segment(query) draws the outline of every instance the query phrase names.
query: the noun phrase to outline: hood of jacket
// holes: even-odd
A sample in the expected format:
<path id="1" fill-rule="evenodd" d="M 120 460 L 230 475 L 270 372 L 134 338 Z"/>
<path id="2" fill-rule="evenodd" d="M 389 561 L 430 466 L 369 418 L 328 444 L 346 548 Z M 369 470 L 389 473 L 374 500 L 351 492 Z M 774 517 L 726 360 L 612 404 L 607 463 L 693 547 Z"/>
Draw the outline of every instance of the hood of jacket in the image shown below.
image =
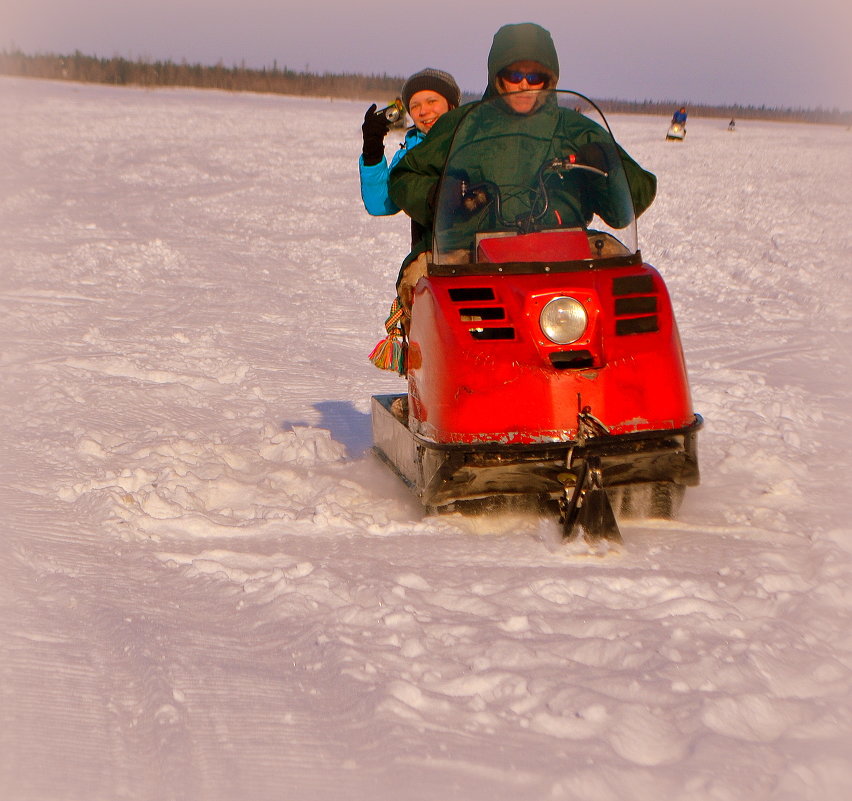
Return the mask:
<path id="1" fill-rule="evenodd" d="M 488 59 L 488 84 L 484 97 L 488 98 L 499 94 L 496 84 L 496 79 L 499 72 L 513 63 L 529 60 L 537 62 L 552 73 L 554 80 L 548 88 L 554 88 L 559 75 L 559 64 L 555 46 L 548 31 L 535 23 L 504 24 L 494 36 Z"/>

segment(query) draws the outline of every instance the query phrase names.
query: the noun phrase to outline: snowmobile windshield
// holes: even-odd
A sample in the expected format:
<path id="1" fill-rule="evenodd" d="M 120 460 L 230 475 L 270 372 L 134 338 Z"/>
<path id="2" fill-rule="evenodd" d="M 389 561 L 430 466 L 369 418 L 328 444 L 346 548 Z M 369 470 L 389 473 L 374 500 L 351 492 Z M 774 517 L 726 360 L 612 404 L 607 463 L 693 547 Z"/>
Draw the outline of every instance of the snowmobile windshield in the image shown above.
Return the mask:
<path id="1" fill-rule="evenodd" d="M 602 113 L 589 99 L 571 92 L 549 90 L 506 94 L 473 105 L 458 126 L 446 162 L 437 197 L 433 241 L 433 265 L 484 265 L 490 262 L 564 262 L 633 257 L 637 251 L 634 207 L 621 157 Z"/>

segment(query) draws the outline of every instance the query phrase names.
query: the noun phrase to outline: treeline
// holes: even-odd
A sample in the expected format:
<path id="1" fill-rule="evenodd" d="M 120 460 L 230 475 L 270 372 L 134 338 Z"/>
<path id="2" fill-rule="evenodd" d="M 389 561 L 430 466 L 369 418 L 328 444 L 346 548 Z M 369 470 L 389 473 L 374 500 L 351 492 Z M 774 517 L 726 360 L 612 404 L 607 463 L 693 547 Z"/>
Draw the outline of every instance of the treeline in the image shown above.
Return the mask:
<path id="1" fill-rule="evenodd" d="M 717 117 L 738 120 L 753 119 L 783 121 L 798 121 L 848 125 L 852 124 L 852 111 L 842 112 L 837 109 L 811 108 L 793 108 L 762 106 L 693 104 L 675 100 L 663 101 L 646 100 L 642 101 L 609 100 L 595 101 L 605 113 L 634 113 L 665 116 L 671 116 L 674 110 L 685 105 L 690 117 Z"/>
<path id="2" fill-rule="evenodd" d="M 243 65 L 227 67 L 220 63 L 214 66 L 166 61 L 129 60 L 120 57 L 100 58 L 84 55 L 78 51 L 71 55 L 40 54 L 29 55 L 17 50 L 4 50 L 0 51 L 0 74 L 37 78 L 118 85 L 186 87 L 354 99 L 391 99 L 397 95 L 404 80 L 404 76 L 368 75 L 349 73 L 314 73 L 292 70 L 274 63 L 271 68 L 251 69 Z M 852 111 L 817 108 L 813 109 L 758 106 L 687 104 L 690 116 L 815 122 L 852 125 Z M 596 101 L 606 113 L 635 113 L 668 116 L 684 101 L 632 101 L 605 99 Z M 476 95 L 465 92 L 463 100 L 475 99 Z"/>
<path id="3" fill-rule="evenodd" d="M 83 55 L 78 51 L 71 55 L 40 54 L 28 55 L 16 50 L 10 51 L 2 50 L 0 54 L 0 74 L 37 78 L 92 83 L 149 87 L 184 87 L 283 94 L 345 98 L 394 98 L 399 91 L 404 79 L 397 76 L 299 72 L 273 64 L 272 68 L 250 69 L 243 66 L 227 67 L 220 63 L 214 66 L 166 61 L 129 60 L 120 57 L 100 58 Z"/>

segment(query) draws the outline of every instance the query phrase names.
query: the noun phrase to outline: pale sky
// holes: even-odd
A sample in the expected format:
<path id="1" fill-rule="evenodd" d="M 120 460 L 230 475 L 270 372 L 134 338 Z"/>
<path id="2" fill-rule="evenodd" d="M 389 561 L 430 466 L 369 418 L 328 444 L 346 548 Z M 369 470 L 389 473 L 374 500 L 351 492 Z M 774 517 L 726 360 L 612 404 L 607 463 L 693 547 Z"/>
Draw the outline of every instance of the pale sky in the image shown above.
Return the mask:
<path id="1" fill-rule="evenodd" d="M 464 90 L 481 93 L 486 83 L 486 58 L 494 32 L 506 22 L 537 22 L 551 31 L 561 60 L 560 85 L 597 98 L 671 100 L 683 102 L 852 109 L 852 0 L 537 0 L 525 3 L 513 0 L 162 0 L 128 3 L 121 0 L 0 0 L 0 49 L 16 47 L 28 53 L 80 51 L 90 56 L 158 59 L 255 67 L 273 66 L 312 71 L 385 73 L 404 76 L 430 65 L 452 72 Z"/>

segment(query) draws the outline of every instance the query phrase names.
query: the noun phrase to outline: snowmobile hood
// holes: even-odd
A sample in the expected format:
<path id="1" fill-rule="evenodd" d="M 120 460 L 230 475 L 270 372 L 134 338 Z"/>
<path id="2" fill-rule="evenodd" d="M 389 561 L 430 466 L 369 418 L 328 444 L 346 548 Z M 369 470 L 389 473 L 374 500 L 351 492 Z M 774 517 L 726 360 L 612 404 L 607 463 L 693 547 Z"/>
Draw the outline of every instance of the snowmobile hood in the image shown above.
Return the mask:
<path id="1" fill-rule="evenodd" d="M 483 98 L 488 98 L 499 94 L 496 84 L 497 75 L 501 70 L 515 62 L 529 60 L 538 62 L 552 74 L 553 80 L 548 88 L 554 88 L 559 76 L 559 64 L 556 49 L 550 34 L 547 30 L 534 23 L 504 24 L 494 36 L 488 59 L 488 85 Z"/>

